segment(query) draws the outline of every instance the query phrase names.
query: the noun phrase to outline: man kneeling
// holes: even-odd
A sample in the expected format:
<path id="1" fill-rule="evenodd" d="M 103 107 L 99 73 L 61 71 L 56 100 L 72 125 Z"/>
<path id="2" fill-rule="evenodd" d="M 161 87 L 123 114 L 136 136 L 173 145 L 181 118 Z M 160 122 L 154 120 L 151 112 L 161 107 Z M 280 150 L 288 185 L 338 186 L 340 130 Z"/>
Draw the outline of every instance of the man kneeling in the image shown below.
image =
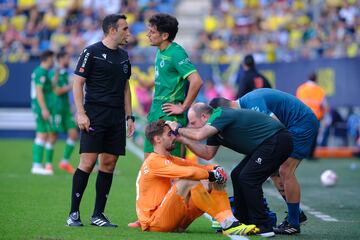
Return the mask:
<path id="1" fill-rule="evenodd" d="M 242 224 L 233 216 L 228 199 L 227 193 L 222 189 L 211 189 L 210 193 L 199 180 L 208 180 L 217 184 L 225 184 L 227 177 L 224 171 L 221 167 L 213 165 L 204 166 L 190 162 L 184 159 L 172 156 L 170 152 L 174 148 L 176 136 L 166 124 L 164 120 L 159 120 L 148 125 L 145 130 L 145 135 L 154 147 L 154 152 L 149 155 L 145 160 L 138 174 L 136 185 L 137 190 L 136 203 L 136 210 L 142 231 L 173 232 L 184 231 L 191 223 L 194 220 L 205 212 L 216 219 L 221 224 L 224 234 L 235 235 L 244 235 L 256 233 L 256 225 L 248 225 Z"/>

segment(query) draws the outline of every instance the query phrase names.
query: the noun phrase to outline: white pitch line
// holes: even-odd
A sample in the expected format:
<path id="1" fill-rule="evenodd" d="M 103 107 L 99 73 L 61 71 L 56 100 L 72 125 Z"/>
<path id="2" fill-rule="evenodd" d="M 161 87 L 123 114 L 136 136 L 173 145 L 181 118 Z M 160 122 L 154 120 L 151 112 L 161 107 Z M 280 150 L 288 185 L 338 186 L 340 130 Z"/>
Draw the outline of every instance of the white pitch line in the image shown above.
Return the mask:
<path id="1" fill-rule="evenodd" d="M 131 141 L 127 141 L 126 146 L 128 149 L 130 151 L 136 155 L 141 161 L 143 161 L 144 153 L 142 149 L 141 149 L 137 146 Z M 230 239 L 235 240 L 248 240 L 250 239 L 243 236 L 227 235 Z M 203 216 L 205 217 L 211 222 L 212 217 L 205 213 Z"/>
<path id="2" fill-rule="evenodd" d="M 325 214 L 310 207 L 301 203 L 301 205 L 300 203 L 301 209 L 305 210 L 306 212 L 318 218 L 323 221 L 330 222 L 338 222 L 339 220 L 326 214 Z M 272 189 L 264 189 L 264 193 L 265 191 L 267 194 L 277 198 L 281 200 L 283 200 L 279 193 Z"/>

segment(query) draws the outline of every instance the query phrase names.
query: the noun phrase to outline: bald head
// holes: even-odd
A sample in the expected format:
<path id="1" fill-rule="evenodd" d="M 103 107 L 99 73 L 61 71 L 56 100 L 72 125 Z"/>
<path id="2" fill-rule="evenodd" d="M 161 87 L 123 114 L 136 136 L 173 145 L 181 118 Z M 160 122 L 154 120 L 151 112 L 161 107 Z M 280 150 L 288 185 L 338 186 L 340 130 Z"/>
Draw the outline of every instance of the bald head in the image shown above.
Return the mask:
<path id="1" fill-rule="evenodd" d="M 193 111 L 194 113 L 197 117 L 201 117 L 201 114 L 206 114 L 211 115 L 212 111 L 213 113 L 213 108 L 209 105 L 205 103 L 201 102 L 193 104 L 190 108 L 188 112 Z"/>
<path id="2" fill-rule="evenodd" d="M 207 104 L 200 102 L 201 103 L 196 103 L 192 105 L 189 109 L 188 114 L 189 123 L 189 127 L 199 128 L 205 125 L 209 117 L 212 113 L 213 112 L 213 108 Z"/>

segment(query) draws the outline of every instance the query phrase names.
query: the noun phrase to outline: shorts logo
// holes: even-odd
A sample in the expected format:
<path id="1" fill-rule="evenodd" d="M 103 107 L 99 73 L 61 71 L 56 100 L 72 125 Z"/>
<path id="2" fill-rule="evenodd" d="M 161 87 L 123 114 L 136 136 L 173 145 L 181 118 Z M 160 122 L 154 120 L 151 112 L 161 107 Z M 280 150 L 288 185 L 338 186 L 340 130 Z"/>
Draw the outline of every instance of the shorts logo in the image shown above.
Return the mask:
<path id="1" fill-rule="evenodd" d="M 128 68 L 129 68 L 127 64 L 124 64 L 123 66 L 123 70 L 126 75 L 128 72 Z"/>
<path id="2" fill-rule="evenodd" d="M 255 162 L 256 162 L 256 163 L 261 165 L 262 163 L 262 158 L 259 157 Z"/>
<path id="3" fill-rule="evenodd" d="M 84 68 L 81 67 L 79 70 L 80 73 L 83 73 L 84 72 Z"/>

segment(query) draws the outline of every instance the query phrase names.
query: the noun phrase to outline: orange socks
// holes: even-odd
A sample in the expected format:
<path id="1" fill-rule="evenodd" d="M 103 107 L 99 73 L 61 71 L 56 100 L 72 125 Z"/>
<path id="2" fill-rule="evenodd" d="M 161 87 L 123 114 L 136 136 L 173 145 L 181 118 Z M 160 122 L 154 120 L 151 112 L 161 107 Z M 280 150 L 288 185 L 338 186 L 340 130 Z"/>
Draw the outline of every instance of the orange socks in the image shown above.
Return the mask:
<path id="1" fill-rule="evenodd" d="M 191 196 L 192 200 L 196 206 L 196 207 L 205 212 L 216 219 L 219 223 L 224 222 L 228 217 L 232 217 L 232 213 L 231 210 L 230 205 L 228 202 L 228 200 L 226 192 L 222 193 L 223 192 L 218 192 L 211 195 L 209 194 L 202 184 L 199 184 L 191 190 Z M 225 198 L 226 202 L 224 204 L 224 200 Z M 212 196 L 214 194 L 215 198 Z"/>

